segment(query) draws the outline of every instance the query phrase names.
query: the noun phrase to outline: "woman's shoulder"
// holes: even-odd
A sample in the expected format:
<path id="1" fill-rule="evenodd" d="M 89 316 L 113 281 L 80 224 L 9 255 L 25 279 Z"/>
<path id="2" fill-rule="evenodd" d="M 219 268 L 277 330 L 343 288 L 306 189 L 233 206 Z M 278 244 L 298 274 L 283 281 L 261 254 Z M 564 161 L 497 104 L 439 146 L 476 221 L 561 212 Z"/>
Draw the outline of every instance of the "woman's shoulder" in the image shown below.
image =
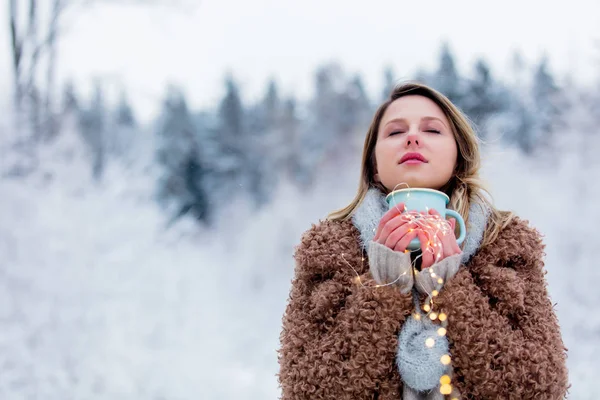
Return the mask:
<path id="1" fill-rule="evenodd" d="M 294 257 L 297 261 L 297 265 L 302 269 L 308 268 L 314 273 L 321 273 L 339 263 L 344 259 L 351 262 L 354 257 L 361 257 L 358 231 L 350 220 L 319 220 L 303 233 L 299 243 L 295 248 Z"/>
<path id="2" fill-rule="evenodd" d="M 315 223 L 312 223 L 310 228 L 303 232 L 300 239 L 300 243 L 296 247 L 297 251 L 302 249 L 306 250 L 329 249 L 333 246 L 341 245 L 358 237 L 358 231 L 350 220 L 336 220 L 322 219 Z"/>
<path id="3" fill-rule="evenodd" d="M 481 250 L 487 260 L 495 260 L 501 264 L 507 264 L 516 266 L 520 265 L 526 267 L 536 265 L 544 256 L 544 248 L 543 237 L 539 230 L 532 225 L 529 220 L 513 215 L 507 223 L 500 229 L 496 238 Z"/>

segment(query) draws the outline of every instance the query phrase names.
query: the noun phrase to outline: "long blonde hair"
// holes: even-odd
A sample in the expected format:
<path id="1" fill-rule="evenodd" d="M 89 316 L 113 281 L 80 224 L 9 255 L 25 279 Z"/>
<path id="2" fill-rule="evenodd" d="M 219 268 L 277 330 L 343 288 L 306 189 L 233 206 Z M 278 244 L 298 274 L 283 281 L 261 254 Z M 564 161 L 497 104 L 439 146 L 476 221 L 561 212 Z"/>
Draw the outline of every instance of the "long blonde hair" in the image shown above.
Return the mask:
<path id="1" fill-rule="evenodd" d="M 449 207 L 457 211 L 468 223 L 469 209 L 472 201 L 478 201 L 490 208 L 490 215 L 482 243 L 486 245 L 494 241 L 501 229 L 507 226 L 513 217 L 513 213 L 498 210 L 493 204 L 490 194 L 479 176 L 479 171 L 481 166 L 479 144 L 476 134 L 469 120 L 447 97 L 430 87 L 419 83 L 410 82 L 395 86 L 389 97 L 376 111 L 366 136 L 363 149 L 361 175 L 357 194 L 349 205 L 328 215 L 327 220 L 348 220 L 362 202 L 369 188 L 376 187 L 386 195 L 390 190 L 374 180 L 374 174 L 376 163 L 374 150 L 377 141 L 379 126 L 382 118 L 389 105 L 395 100 L 408 95 L 418 95 L 428 98 L 438 105 L 446 116 L 449 122 L 457 144 L 458 152 L 457 162 L 451 179 L 441 190 L 450 197 Z"/>

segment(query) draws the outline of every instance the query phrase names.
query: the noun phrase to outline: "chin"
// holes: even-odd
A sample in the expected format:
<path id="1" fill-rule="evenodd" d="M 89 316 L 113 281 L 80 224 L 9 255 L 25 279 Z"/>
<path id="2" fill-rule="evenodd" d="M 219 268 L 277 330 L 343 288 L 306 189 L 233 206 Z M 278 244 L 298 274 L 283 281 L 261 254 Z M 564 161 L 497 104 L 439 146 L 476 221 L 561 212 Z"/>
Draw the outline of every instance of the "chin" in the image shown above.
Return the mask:
<path id="1" fill-rule="evenodd" d="M 429 189 L 440 190 L 444 185 L 438 183 L 420 179 L 404 179 L 389 185 L 385 185 L 388 190 L 390 191 L 409 188 L 424 188 Z"/>

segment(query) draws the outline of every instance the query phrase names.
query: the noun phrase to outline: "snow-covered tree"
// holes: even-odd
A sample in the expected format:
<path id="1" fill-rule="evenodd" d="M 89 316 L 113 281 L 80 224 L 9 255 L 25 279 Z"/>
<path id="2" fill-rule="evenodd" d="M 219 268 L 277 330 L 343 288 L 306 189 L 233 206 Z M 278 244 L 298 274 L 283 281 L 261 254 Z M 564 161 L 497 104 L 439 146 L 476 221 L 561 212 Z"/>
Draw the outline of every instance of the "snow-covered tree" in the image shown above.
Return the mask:
<path id="1" fill-rule="evenodd" d="M 283 105 L 281 127 L 284 139 L 284 150 L 282 156 L 284 164 L 283 171 L 288 179 L 294 182 L 299 182 L 301 179 L 301 165 L 300 161 L 301 157 L 300 142 L 300 133 L 301 121 L 297 114 L 297 101 L 293 98 L 287 98 Z"/>
<path id="2" fill-rule="evenodd" d="M 136 125 L 136 121 L 132 107 L 127 96 L 126 92 L 123 90 L 120 95 L 119 101 L 116 109 L 115 116 L 115 121 L 118 126 L 134 127 Z"/>
<path id="3" fill-rule="evenodd" d="M 283 166 L 283 160 L 285 149 L 285 137 L 282 128 L 282 106 L 277 85 L 274 80 L 270 80 L 263 97 L 257 104 L 250 108 L 247 117 L 248 125 L 247 138 L 248 142 L 246 156 L 248 166 L 247 171 L 249 179 L 249 191 L 256 204 L 260 206 L 267 203 L 279 181 Z"/>
<path id="4" fill-rule="evenodd" d="M 351 135 L 354 131 L 359 130 L 362 132 L 366 132 L 371 114 L 371 106 L 361 77 L 357 75 L 348 82 L 346 86 L 346 90 L 340 94 L 340 117 L 340 132 L 346 132 Z"/>
<path id="5" fill-rule="evenodd" d="M 508 100 L 503 96 L 503 92 L 492 76 L 489 66 L 482 58 L 476 61 L 474 68 L 474 76 L 467 82 L 467 90 L 463 99 L 463 110 L 475 124 L 478 132 L 481 136 L 485 136 L 487 128 L 486 126 L 488 119 L 507 106 Z"/>
<path id="6" fill-rule="evenodd" d="M 92 177 L 96 180 L 100 180 L 104 171 L 106 160 L 106 116 L 106 108 L 103 90 L 100 84 L 96 83 L 93 97 L 90 105 L 81 110 L 79 122 L 80 131 L 90 151 L 92 171 Z"/>
<path id="7" fill-rule="evenodd" d="M 231 75 L 225 79 L 225 95 L 219 105 L 217 116 L 216 137 L 218 143 L 219 153 L 215 167 L 223 188 L 227 189 L 231 194 L 243 191 L 250 192 L 251 178 L 255 166 L 248 163 L 248 157 L 251 150 L 249 130 L 247 123 L 238 85 Z"/>
<path id="8" fill-rule="evenodd" d="M 543 57 L 540 61 L 535 70 L 533 78 L 531 91 L 533 111 L 535 114 L 535 122 L 532 134 L 532 139 L 537 146 L 548 146 L 557 128 L 563 126 L 562 116 L 568 106 L 564 96 L 549 68 L 549 61 L 547 57 Z"/>
<path id="9" fill-rule="evenodd" d="M 432 77 L 432 85 L 446 96 L 454 103 L 461 108 L 463 107 L 464 91 L 463 82 L 456 65 L 454 57 L 448 43 L 444 42 L 441 48 L 438 68 L 437 69 Z"/>
<path id="10" fill-rule="evenodd" d="M 382 101 L 386 101 L 389 97 L 396 84 L 395 76 L 393 68 L 389 66 L 384 69 L 383 75 L 383 84 L 382 97 Z"/>
<path id="11" fill-rule="evenodd" d="M 136 150 L 136 140 L 139 134 L 133 110 L 126 93 L 123 89 L 120 94 L 118 102 L 115 109 L 111 113 L 111 117 L 109 123 L 111 128 L 107 130 L 107 150 L 109 155 L 127 164 L 131 164 L 134 160 Z"/>
<path id="12" fill-rule="evenodd" d="M 190 214 L 204 223 L 210 222 L 210 208 L 204 182 L 205 170 L 198 147 L 196 128 L 190 114 L 184 94 L 179 88 L 170 87 L 164 102 L 161 119 L 157 133 L 158 137 L 156 155 L 161 172 L 158 184 L 158 200 L 163 205 L 177 218 L 186 214 Z"/>

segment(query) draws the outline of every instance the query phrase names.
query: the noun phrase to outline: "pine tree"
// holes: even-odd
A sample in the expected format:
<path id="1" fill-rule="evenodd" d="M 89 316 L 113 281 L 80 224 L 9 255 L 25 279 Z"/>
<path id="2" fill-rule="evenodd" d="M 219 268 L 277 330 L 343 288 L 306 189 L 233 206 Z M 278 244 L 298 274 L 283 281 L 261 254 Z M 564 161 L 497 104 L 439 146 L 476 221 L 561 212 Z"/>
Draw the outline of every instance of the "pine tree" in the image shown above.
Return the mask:
<path id="1" fill-rule="evenodd" d="M 463 84 L 455 63 L 454 57 L 447 42 L 444 42 L 442 46 L 440 54 L 439 66 L 433 77 L 433 86 L 447 97 L 460 108 L 462 108 L 464 95 Z"/>
<path id="2" fill-rule="evenodd" d="M 284 101 L 282 112 L 281 128 L 284 139 L 284 149 L 283 153 L 284 167 L 284 171 L 290 181 L 299 182 L 301 179 L 302 167 L 301 169 L 300 133 L 300 126 L 301 122 L 297 115 L 296 108 L 296 101 L 293 97 Z"/>
<path id="3" fill-rule="evenodd" d="M 137 124 L 134 116 L 133 110 L 129 102 L 129 100 L 124 90 L 123 89 L 120 96 L 116 111 L 116 124 L 119 126 L 133 127 Z"/>
<path id="4" fill-rule="evenodd" d="M 249 188 L 256 205 L 261 206 L 267 203 L 276 188 L 282 171 L 285 146 L 284 142 L 285 138 L 282 129 L 282 108 L 277 85 L 274 80 L 269 80 L 263 99 L 254 106 L 247 117 L 249 121 L 248 142 L 246 155 L 250 182 Z"/>
<path id="5" fill-rule="evenodd" d="M 251 152 L 249 130 L 245 120 L 243 105 L 241 100 L 238 86 L 232 76 L 227 76 L 225 82 L 225 95 L 219 106 L 216 138 L 219 148 L 219 156 L 215 167 L 222 179 L 222 186 L 232 193 L 235 189 L 236 194 L 241 188 L 250 193 L 254 165 L 249 162 L 249 153 Z"/>
<path id="6" fill-rule="evenodd" d="M 106 109 L 104 101 L 104 96 L 102 88 L 99 83 L 96 83 L 94 95 L 91 103 L 89 107 L 81 111 L 79 124 L 81 133 L 90 150 L 92 169 L 92 177 L 96 180 L 100 180 L 104 171 L 106 160 L 106 132 L 105 128 L 106 120 Z"/>
<path id="7" fill-rule="evenodd" d="M 341 126 L 340 121 L 341 117 L 340 106 L 340 93 L 345 89 L 345 80 L 343 72 L 340 66 L 336 64 L 319 67 L 315 74 L 315 85 L 314 96 L 308 106 L 308 120 L 302 128 L 300 133 L 299 160 L 300 167 L 297 174 L 298 184 L 304 188 L 312 185 L 315 174 L 325 161 L 334 157 L 332 150 L 335 143 L 337 152 L 343 152 L 345 135 L 340 130 Z"/>
<path id="8" fill-rule="evenodd" d="M 109 143 L 107 147 L 111 155 L 129 164 L 133 163 L 133 159 L 135 152 L 136 138 L 137 134 L 136 129 L 136 122 L 133 110 L 129 102 L 127 95 L 123 89 L 120 95 L 118 103 L 112 114 L 111 122 L 111 128 L 107 135 Z"/>
<path id="9" fill-rule="evenodd" d="M 500 111 L 507 105 L 497 84 L 492 77 L 490 69 L 488 65 L 483 59 L 478 59 L 475 64 L 474 76 L 469 82 L 467 86 L 468 89 L 463 98 L 463 110 L 475 124 L 480 135 L 485 136 L 486 130 L 486 124 L 489 118 Z"/>
<path id="10" fill-rule="evenodd" d="M 371 111 L 371 106 L 362 81 L 361 77 L 357 75 L 347 84 L 346 89 L 340 96 L 340 131 L 351 133 L 358 129 L 362 132 L 366 132 L 368 121 Z"/>
<path id="11" fill-rule="evenodd" d="M 554 133 L 558 127 L 562 126 L 561 120 L 564 109 L 567 105 L 563 96 L 553 76 L 549 70 L 548 57 L 543 57 L 535 70 L 532 85 L 532 97 L 533 109 L 536 117 L 534 130 L 532 133 L 532 142 L 537 146 L 548 146 Z"/>
<path id="12" fill-rule="evenodd" d="M 392 67 L 389 66 L 384 69 L 384 81 L 382 95 L 382 101 L 386 101 L 390 96 L 393 90 L 396 85 L 395 79 L 395 75 Z"/>
<path id="13" fill-rule="evenodd" d="M 63 114 L 79 110 L 79 101 L 78 101 L 73 82 L 69 80 L 65 85 L 63 91 L 63 106 L 62 108 Z"/>
<path id="14" fill-rule="evenodd" d="M 197 219 L 205 223 L 210 221 L 210 212 L 209 201 L 204 183 L 205 170 L 198 147 L 196 128 L 190 114 L 185 97 L 180 89 L 175 87 L 170 87 L 165 100 L 159 128 L 157 132 L 158 140 L 156 153 L 158 163 L 161 168 L 161 176 L 158 183 L 158 200 L 162 205 L 171 210 L 175 219 L 187 214 L 191 214 Z"/>

